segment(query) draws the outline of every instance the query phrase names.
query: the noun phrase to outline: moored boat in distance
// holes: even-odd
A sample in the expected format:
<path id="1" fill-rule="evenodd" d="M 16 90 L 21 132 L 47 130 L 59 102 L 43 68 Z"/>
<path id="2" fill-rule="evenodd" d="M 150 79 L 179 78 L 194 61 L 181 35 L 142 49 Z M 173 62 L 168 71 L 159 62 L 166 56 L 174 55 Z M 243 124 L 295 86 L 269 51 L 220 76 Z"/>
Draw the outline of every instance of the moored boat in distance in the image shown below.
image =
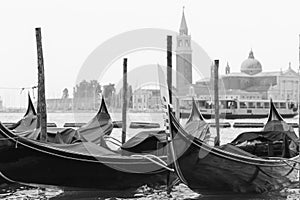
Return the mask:
<path id="1" fill-rule="evenodd" d="M 254 100 L 224 99 L 220 99 L 220 118 L 229 119 L 254 118 L 267 118 L 270 107 L 270 103 L 269 100 Z M 291 101 L 281 100 L 274 100 L 273 102 L 276 108 L 282 117 L 287 118 L 292 118 L 298 114 L 297 104 Z M 201 99 L 195 99 L 198 108 L 202 114 L 205 119 L 210 119 L 215 117 L 214 105 L 213 101 Z M 180 101 L 180 118 L 188 118 L 192 105 L 192 98 L 181 98 Z"/>

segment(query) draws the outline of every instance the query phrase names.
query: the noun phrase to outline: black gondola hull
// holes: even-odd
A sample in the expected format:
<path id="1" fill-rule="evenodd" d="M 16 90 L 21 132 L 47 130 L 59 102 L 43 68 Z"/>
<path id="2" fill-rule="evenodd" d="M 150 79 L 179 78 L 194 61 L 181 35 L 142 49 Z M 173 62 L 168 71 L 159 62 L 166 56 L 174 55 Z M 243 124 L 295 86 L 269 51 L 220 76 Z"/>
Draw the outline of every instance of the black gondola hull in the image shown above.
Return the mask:
<path id="1" fill-rule="evenodd" d="M 291 185 L 293 178 L 298 171 L 292 167 L 298 167 L 291 165 L 272 166 L 264 167 L 253 164 L 248 164 L 217 156 L 212 153 L 192 145 L 178 160 L 178 164 L 181 170 L 181 172 L 186 181 L 188 186 L 193 190 L 200 193 L 204 191 L 228 191 L 242 193 L 260 193 L 279 190 Z"/>
<path id="2" fill-rule="evenodd" d="M 299 155 L 290 159 L 280 158 L 268 158 L 266 159 L 254 156 L 235 147 L 230 151 L 222 149 L 218 147 L 213 147 L 185 132 L 173 114 L 169 112 L 170 128 L 173 139 L 172 146 L 174 153 L 172 153 L 169 159 L 175 160 L 175 166 L 176 172 L 180 179 L 184 182 L 193 190 L 202 193 L 209 190 L 214 191 L 228 191 L 246 193 L 261 193 L 271 191 L 276 191 L 290 186 L 295 179 L 299 165 Z"/>
<path id="3" fill-rule="evenodd" d="M 49 148 L 46 144 L 42 145 L 24 138 L 16 137 L 9 137 L 8 133 L 0 129 L 0 169 L 1 175 L 5 178 L 15 182 L 29 184 L 53 185 L 61 187 L 84 188 L 106 190 L 135 189 L 145 184 L 152 185 L 164 183 L 166 171 L 157 165 L 145 159 L 132 158 L 121 156 L 103 156 L 95 157 L 86 155 L 76 154 L 69 152 L 63 152 L 54 148 Z"/>

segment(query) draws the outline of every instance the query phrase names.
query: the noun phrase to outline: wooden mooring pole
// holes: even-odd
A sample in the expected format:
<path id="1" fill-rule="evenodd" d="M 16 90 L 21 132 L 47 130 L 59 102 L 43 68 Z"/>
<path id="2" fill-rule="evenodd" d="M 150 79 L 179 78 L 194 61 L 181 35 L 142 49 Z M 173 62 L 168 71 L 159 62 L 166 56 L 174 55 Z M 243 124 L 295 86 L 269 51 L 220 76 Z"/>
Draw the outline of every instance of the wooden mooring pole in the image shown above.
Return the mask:
<path id="1" fill-rule="evenodd" d="M 299 117 L 298 122 L 298 137 L 300 137 L 300 90 L 299 92 L 300 86 L 300 33 L 299 36 L 299 53 L 298 51 L 299 55 L 298 54 L 299 58 L 298 57 L 299 61 L 298 76 L 299 76 L 298 79 L 298 119 Z M 300 171 L 299 172 L 300 174 Z"/>
<path id="2" fill-rule="evenodd" d="M 299 62 L 298 77 L 299 75 L 298 80 L 298 137 L 300 137 L 300 89 L 299 91 L 300 87 L 300 33 L 299 35 L 299 53 L 298 51 L 299 55 Z M 300 185 L 300 172 L 298 169 L 298 177 L 299 187 Z M 298 153 L 300 156 L 300 149 Z M 299 144 L 300 146 L 300 142 L 299 140 Z"/>
<path id="3" fill-rule="evenodd" d="M 215 145 L 218 146 L 220 145 L 220 135 L 219 118 L 219 74 L 218 76 L 219 70 L 219 60 L 215 60 L 214 63 L 214 96 L 215 114 L 215 119 L 216 129 L 217 137 L 216 135 Z"/>
<path id="4" fill-rule="evenodd" d="M 169 103 L 172 104 L 172 36 L 168 35 L 167 38 L 167 82 L 169 94 Z"/>
<path id="5" fill-rule="evenodd" d="M 126 141 L 126 124 L 127 104 L 127 58 L 124 58 L 123 63 L 123 95 L 123 99 L 122 116 L 122 143 L 123 145 Z"/>
<path id="6" fill-rule="evenodd" d="M 43 54 L 42 45 L 41 28 L 37 28 L 35 29 L 36 35 L 37 48 L 38 64 L 38 94 L 37 113 L 38 120 L 37 123 L 37 128 L 41 128 L 40 140 L 43 141 L 47 141 L 47 113 L 46 108 L 45 89 L 45 84 L 44 67 Z"/>
<path id="7" fill-rule="evenodd" d="M 166 103 L 172 104 L 172 36 L 168 35 L 167 38 L 167 83 L 169 98 L 169 102 Z M 167 184 L 167 194 L 170 195 L 172 187 L 172 184 L 170 178 L 170 172 L 168 171 L 167 175 L 166 179 L 167 178 L 166 182 Z M 171 150 L 167 148 L 167 155 L 169 154 Z M 171 162 L 169 159 L 169 155 L 168 157 L 168 163 L 172 163 Z M 168 135 L 166 135 L 167 139 L 168 142 Z M 171 123 L 170 120 L 169 123 Z M 173 164 L 170 165 L 173 166 Z"/>

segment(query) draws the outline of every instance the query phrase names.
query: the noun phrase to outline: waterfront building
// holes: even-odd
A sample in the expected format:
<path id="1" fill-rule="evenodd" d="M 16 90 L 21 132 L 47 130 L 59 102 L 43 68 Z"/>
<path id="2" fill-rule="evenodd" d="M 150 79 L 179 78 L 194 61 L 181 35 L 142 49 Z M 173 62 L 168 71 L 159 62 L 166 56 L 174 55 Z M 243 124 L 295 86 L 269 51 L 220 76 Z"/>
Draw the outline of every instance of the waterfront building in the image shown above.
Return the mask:
<path id="1" fill-rule="evenodd" d="M 50 99 L 46 99 L 47 111 L 51 112 L 52 111 L 69 111 L 73 109 L 73 99 L 71 98 L 52 98 Z"/>
<path id="2" fill-rule="evenodd" d="M 286 70 L 274 71 L 268 72 L 264 72 L 261 62 L 255 59 L 252 49 L 249 54 L 248 58 L 241 63 L 240 72 L 230 72 L 230 67 L 228 63 L 225 68 L 225 74 L 220 76 L 219 84 L 220 86 L 220 93 L 225 95 L 224 97 L 230 98 L 234 97 L 240 99 L 258 99 L 256 98 L 265 99 L 284 100 L 298 102 L 298 98 L 299 90 L 298 92 L 299 77 L 298 73 L 293 70 L 290 63 Z M 199 81 L 194 85 L 197 97 L 198 96 L 213 96 L 213 82 L 212 77 L 208 79 L 203 79 Z M 210 97 L 203 97 L 208 98 Z"/>
<path id="3" fill-rule="evenodd" d="M 133 92 L 133 109 L 137 111 L 154 110 L 159 110 L 161 106 L 160 94 L 160 90 L 156 89 L 145 89 L 139 88 Z"/>

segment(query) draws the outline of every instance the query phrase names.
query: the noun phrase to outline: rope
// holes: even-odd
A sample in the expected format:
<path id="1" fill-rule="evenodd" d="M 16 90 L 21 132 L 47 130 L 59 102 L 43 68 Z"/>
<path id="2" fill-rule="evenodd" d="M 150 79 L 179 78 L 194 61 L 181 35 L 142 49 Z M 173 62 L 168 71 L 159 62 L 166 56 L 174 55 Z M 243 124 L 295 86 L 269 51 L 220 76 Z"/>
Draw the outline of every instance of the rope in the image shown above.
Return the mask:
<path id="1" fill-rule="evenodd" d="M 172 172 L 174 172 L 174 169 L 169 168 L 164 161 L 161 160 L 161 159 L 153 155 L 151 157 L 155 158 L 160 161 L 158 162 L 153 159 L 146 155 L 130 155 L 133 157 L 141 157 L 146 159 L 153 163 L 158 165 L 159 166 L 168 170 Z M 160 163 L 161 161 L 163 162 L 161 163 Z"/>
<path id="2" fill-rule="evenodd" d="M 297 169 L 295 168 L 297 163 L 294 163 L 294 164 L 291 168 L 289 172 L 286 172 L 288 173 L 284 175 L 287 176 L 293 172 L 295 170 L 293 169 Z"/>
<path id="3" fill-rule="evenodd" d="M 256 166 L 258 170 L 267 176 L 271 178 L 275 179 L 277 178 L 267 173 L 260 168 L 261 167 Z"/>
<path id="4" fill-rule="evenodd" d="M 163 164 L 167 166 L 168 164 L 163 160 L 161 158 L 151 154 L 148 154 L 144 156 L 152 157 L 158 160 L 163 163 Z"/>
<path id="5" fill-rule="evenodd" d="M 59 154 L 46 151 L 26 144 L 22 142 L 18 141 L 19 144 L 31 149 L 47 154 L 52 155 L 59 157 L 68 159 L 73 160 L 83 161 L 87 162 L 100 163 L 107 164 L 105 163 L 112 164 L 130 164 L 130 165 L 138 163 L 139 164 L 143 164 L 145 163 L 135 162 L 125 163 L 123 162 L 115 162 L 117 161 L 111 162 L 108 161 L 92 160 L 80 158 L 77 158 L 66 156 Z M 76 154 L 83 155 L 87 155 L 87 154 L 71 151 L 67 150 L 63 150 L 46 144 L 39 143 L 40 146 L 46 146 L 47 148 L 54 149 L 60 151 Z M 113 158 L 109 155 L 101 155 L 89 154 L 89 156 L 93 156 L 95 158 L 99 158 L 99 157 L 103 158 Z M 14 140 L 12 141 L 17 142 L 16 139 L 20 138 L 18 137 L 11 137 L 1 130 L 0 130 L 3 134 L 7 136 L 9 140 Z M 98 157 L 96 156 L 100 156 Z"/>
<path id="6" fill-rule="evenodd" d="M 118 146 L 122 146 L 122 142 L 115 138 L 110 136 L 105 135 L 104 138 L 104 139 L 112 139 L 118 143 L 119 143 Z M 110 140 L 106 140 L 108 141 Z M 112 141 L 111 140 L 111 142 L 112 142 Z"/>
<path id="7" fill-rule="evenodd" d="M 7 90 L 20 90 L 20 94 L 22 94 L 22 93 L 26 88 L 26 90 L 30 90 L 31 89 L 33 94 L 33 98 L 35 96 L 34 93 L 34 89 L 38 88 L 38 86 L 33 86 L 31 87 L 0 87 L 0 89 Z"/>
<path id="8" fill-rule="evenodd" d="M 247 164 L 258 166 L 269 167 L 280 167 L 283 165 L 276 165 L 266 164 L 258 163 L 247 161 L 246 161 L 239 159 L 233 158 L 229 156 L 223 155 L 219 153 L 215 152 L 213 152 L 214 154 L 224 158 Z M 210 152 L 212 149 L 213 148 L 209 149 L 204 146 L 201 146 L 193 141 L 192 141 L 188 138 L 190 141 L 192 143 L 198 147 Z M 262 159 L 261 161 L 263 161 Z"/>
<path id="9" fill-rule="evenodd" d="M 17 90 L 21 90 L 30 89 L 35 89 L 39 86 L 33 86 L 31 87 L 0 87 L 0 89 Z"/>
<path id="10" fill-rule="evenodd" d="M 9 140 L 11 139 L 9 138 L 0 138 L 0 141 Z M 12 138 L 17 140 L 19 138 L 17 137 L 12 137 Z"/>
<path id="11" fill-rule="evenodd" d="M 300 168 L 295 167 L 295 166 L 298 162 L 299 165 L 299 162 L 295 161 L 294 165 L 292 165 L 289 163 L 287 162 L 289 161 L 284 160 L 282 161 L 288 165 L 288 166 L 292 167 L 292 168 L 297 170 L 300 171 Z"/>
<path id="12" fill-rule="evenodd" d="M 276 157 L 271 157 L 269 158 L 276 159 L 284 161 L 293 162 L 299 164 L 300 164 L 300 162 L 296 160 L 291 160 L 286 158 Z"/>

